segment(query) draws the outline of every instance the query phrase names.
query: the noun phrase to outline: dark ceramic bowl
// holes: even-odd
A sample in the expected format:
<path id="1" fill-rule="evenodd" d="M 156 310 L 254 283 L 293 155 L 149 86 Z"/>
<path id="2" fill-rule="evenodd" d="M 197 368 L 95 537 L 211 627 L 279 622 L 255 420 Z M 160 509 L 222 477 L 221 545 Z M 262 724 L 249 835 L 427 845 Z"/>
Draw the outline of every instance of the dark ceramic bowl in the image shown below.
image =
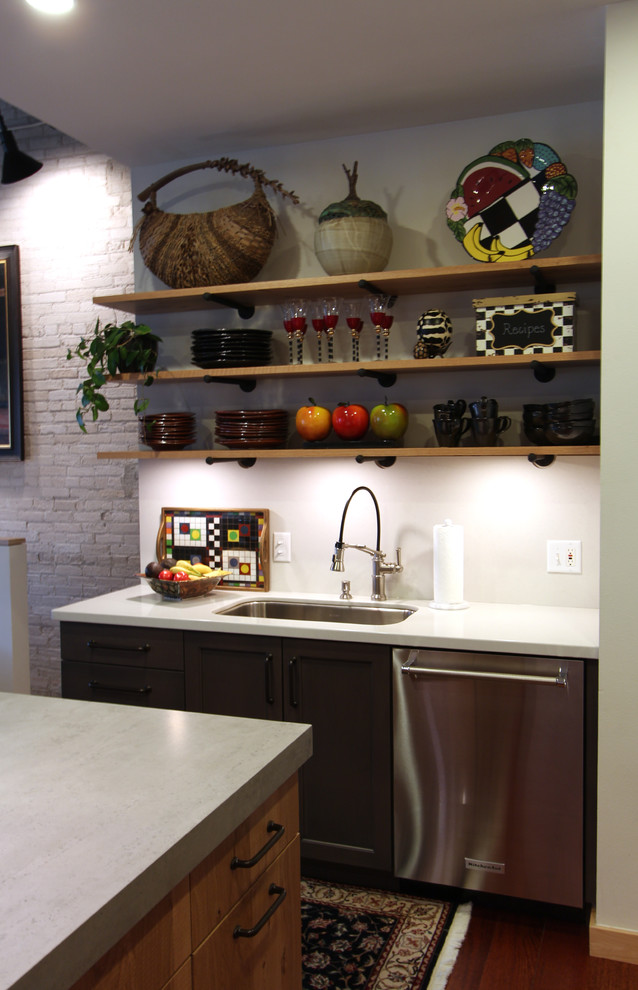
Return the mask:
<path id="1" fill-rule="evenodd" d="M 573 421 L 550 421 L 545 428 L 545 436 L 548 443 L 556 445 L 585 445 L 591 440 L 595 429 L 595 419 L 590 419 Z"/>

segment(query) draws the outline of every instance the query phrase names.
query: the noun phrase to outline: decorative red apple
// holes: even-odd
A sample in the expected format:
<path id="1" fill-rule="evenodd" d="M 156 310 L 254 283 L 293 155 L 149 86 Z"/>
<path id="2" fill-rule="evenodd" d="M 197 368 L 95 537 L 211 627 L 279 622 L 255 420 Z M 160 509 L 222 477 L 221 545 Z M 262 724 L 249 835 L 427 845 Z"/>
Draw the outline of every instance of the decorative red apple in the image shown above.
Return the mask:
<path id="1" fill-rule="evenodd" d="M 178 582 L 189 581 L 190 579 L 189 575 L 186 571 L 178 570 L 173 573 L 173 581 Z"/>
<path id="2" fill-rule="evenodd" d="M 174 576 L 172 572 L 168 569 L 164 569 L 159 572 L 158 577 L 161 580 L 171 580 L 172 582 Z"/>
<path id="3" fill-rule="evenodd" d="M 366 433 L 369 423 L 369 413 L 363 406 L 356 404 L 340 403 L 332 414 L 332 425 L 335 432 L 341 439 L 353 441 L 360 440 Z"/>
<path id="4" fill-rule="evenodd" d="M 307 441 L 320 441 L 326 438 L 331 430 L 331 415 L 329 410 L 316 404 L 314 399 L 310 397 L 309 404 L 298 409 L 295 420 L 295 425 L 298 433 Z"/>
<path id="5" fill-rule="evenodd" d="M 383 404 L 379 404 L 372 409 L 370 416 L 370 426 L 373 433 L 379 438 L 396 440 L 403 436 L 407 429 L 408 423 L 408 414 L 406 408 L 400 403 L 389 403 L 386 396 Z"/>

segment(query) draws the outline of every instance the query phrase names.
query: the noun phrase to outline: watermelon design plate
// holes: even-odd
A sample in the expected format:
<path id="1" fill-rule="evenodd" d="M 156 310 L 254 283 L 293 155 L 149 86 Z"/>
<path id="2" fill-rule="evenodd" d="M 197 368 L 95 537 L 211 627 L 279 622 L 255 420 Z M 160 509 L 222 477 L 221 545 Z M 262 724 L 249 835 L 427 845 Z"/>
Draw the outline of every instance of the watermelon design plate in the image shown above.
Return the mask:
<path id="1" fill-rule="evenodd" d="M 471 162 L 461 172 L 446 208 L 447 223 L 455 237 L 475 260 L 488 263 L 525 260 L 547 248 L 560 233 L 569 220 L 574 207 L 578 189 L 576 181 L 553 148 L 546 144 L 521 139 L 501 143 L 490 150 L 488 154 Z"/>

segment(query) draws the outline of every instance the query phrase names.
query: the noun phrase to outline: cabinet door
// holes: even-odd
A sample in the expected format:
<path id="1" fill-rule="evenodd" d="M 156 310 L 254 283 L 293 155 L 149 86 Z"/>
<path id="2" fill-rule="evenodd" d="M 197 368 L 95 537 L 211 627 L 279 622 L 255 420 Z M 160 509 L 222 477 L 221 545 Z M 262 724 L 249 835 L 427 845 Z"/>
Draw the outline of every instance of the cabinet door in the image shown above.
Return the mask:
<path id="1" fill-rule="evenodd" d="M 301 816 L 302 854 L 303 858 L 389 871 L 392 865 L 391 832 L 391 662 L 389 648 L 364 644 L 285 640 L 283 644 L 285 716 L 287 720 L 311 723 L 313 728 L 313 755 L 301 770 Z"/>
<path id="2" fill-rule="evenodd" d="M 281 664 L 281 645 L 277 638 L 207 633 L 185 633 L 186 710 L 242 717 L 248 717 L 280 720 L 282 716 Z"/>

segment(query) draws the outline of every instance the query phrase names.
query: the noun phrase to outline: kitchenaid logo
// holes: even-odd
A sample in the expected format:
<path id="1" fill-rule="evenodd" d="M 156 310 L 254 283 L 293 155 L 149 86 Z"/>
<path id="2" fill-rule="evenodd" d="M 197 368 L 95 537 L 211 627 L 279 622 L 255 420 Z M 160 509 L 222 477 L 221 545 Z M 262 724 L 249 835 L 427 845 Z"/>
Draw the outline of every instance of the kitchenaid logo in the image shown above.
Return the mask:
<path id="1" fill-rule="evenodd" d="M 505 873 L 505 864 L 496 862 L 486 861 L 465 857 L 465 865 L 466 869 L 479 870 L 485 872 L 503 874 Z"/>

